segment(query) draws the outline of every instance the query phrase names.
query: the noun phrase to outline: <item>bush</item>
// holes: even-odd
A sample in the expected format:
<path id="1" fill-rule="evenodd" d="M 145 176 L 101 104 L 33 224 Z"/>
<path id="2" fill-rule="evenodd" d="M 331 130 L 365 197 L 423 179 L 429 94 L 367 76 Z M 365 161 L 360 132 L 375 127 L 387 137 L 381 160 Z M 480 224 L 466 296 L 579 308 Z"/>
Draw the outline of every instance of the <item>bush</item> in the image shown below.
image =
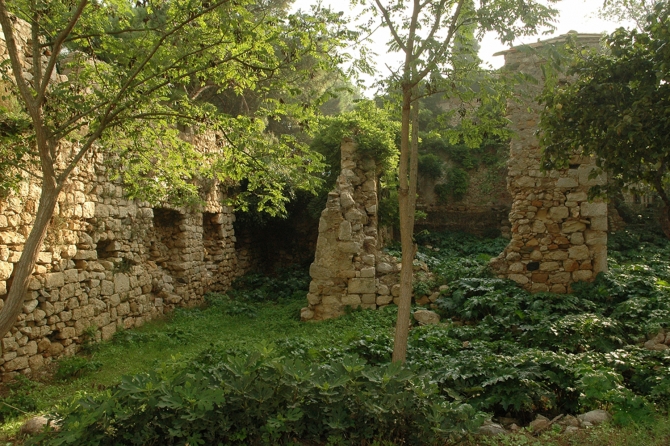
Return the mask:
<path id="1" fill-rule="evenodd" d="M 477 428 L 485 416 L 469 406 L 444 396 L 426 374 L 416 373 L 396 363 L 374 368 L 355 356 L 346 356 L 338 363 L 317 365 L 279 357 L 266 352 L 243 356 L 232 356 L 213 366 L 197 365 L 126 377 L 118 386 L 101 396 L 79 400 L 66 407 L 58 416 L 63 418 L 61 430 L 38 437 L 28 444 L 50 445 L 177 444 L 279 444 L 295 439 L 321 442 L 337 438 L 341 444 L 359 444 L 376 440 L 402 441 L 412 444 L 436 444 L 449 438 L 460 437 Z"/>
<path id="2" fill-rule="evenodd" d="M 426 177 L 435 180 L 441 177 L 443 173 L 444 162 L 437 156 L 434 154 L 430 153 L 428 154 L 420 155 L 418 161 L 418 169 L 419 173 L 422 177 Z"/>

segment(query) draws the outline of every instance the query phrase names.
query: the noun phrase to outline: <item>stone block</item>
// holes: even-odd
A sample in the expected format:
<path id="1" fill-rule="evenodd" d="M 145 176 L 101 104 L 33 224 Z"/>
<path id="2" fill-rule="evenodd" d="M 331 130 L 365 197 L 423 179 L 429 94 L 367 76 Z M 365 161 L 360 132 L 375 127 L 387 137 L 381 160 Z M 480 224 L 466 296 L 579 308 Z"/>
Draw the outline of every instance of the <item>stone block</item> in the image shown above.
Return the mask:
<path id="1" fill-rule="evenodd" d="M 580 215 L 583 217 L 602 217 L 607 215 L 607 204 L 603 202 L 582 202 L 580 206 Z"/>
<path id="2" fill-rule="evenodd" d="M 549 276 L 547 273 L 533 273 L 531 277 L 532 282 L 537 283 L 544 283 L 548 280 Z"/>
<path id="3" fill-rule="evenodd" d="M 375 276 L 375 268 L 373 267 L 366 267 L 361 269 L 360 273 L 360 277 L 363 278 L 374 278 Z"/>
<path id="4" fill-rule="evenodd" d="M 52 261 L 53 257 L 53 253 L 49 252 L 39 252 L 37 258 L 36 263 L 41 264 L 50 264 Z"/>
<path id="5" fill-rule="evenodd" d="M 72 257 L 76 260 L 96 260 L 97 258 L 97 251 L 93 250 L 80 250 Z"/>
<path id="6" fill-rule="evenodd" d="M 45 279 L 45 288 L 59 288 L 65 285 L 64 274 L 61 272 L 57 272 L 55 273 L 50 273 L 46 274 Z"/>
<path id="7" fill-rule="evenodd" d="M 416 310 L 413 315 L 415 320 L 421 325 L 433 325 L 438 324 L 440 320 L 440 316 L 436 313 L 432 311 L 428 310 Z"/>
<path id="8" fill-rule="evenodd" d="M 357 294 L 346 294 L 348 295 L 344 295 L 341 299 L 341 303 L 344 305 L 352 306 L 356 307 L 362 303 L 361 298 L 361 296 Z"/>
<path id="9" fill-rule="evenodd" d="M 577 232 L 581 232 L 586 229 L 586 225 L 578 220 L 571 220 L 564 222 L 561 226 L 561 231 L 566 234 Z"/>
<path id="10" fill-rule="evenodd" d="M 593 270 L 595 274 L 602 272 L 607 272 L 608 268 L 607 261 L 607 245 L 597 246 L 593 248 L 594 252 L 593 261 Z"/>
<path id="11" fill-rule="evenodd" d="M 312 263 L 310 267 L 310 276 L 314 279 L 331 279 L 333 275 L 331 269 L 323 266 L 317 265 L 316 263 Z"/>
<path id="12" fill-rule="evenodd" d="M 348 286 L 348 292 L 354 294 L 372 294 L 376 293 L 376 286 L 374 278 L 353 278 L 349 279 Z"/>
<path id="13" fill-rule="evenodd" d="M 566 284 L 570 283 L 571 279 L 571 274 L 568 272 L 555 272 L 550 275 L 548 282 L 551 284 Z"/>
<path id="14" fill-rule="evenodd" d="M 114 294 L 114 284 L 112 281 L 106 280 L 102 280 L 101 285 L 100 295 L 103 296 L 109 296 L 113 294 Z"/>
<path id="15" fill-rule="evenodd" d="M 29 367 L 28 357 L 24 356 L 20 356 L 13 359 L 9 361 L 4 364 L 5 371 L 13 371 L 25 369 Z"/>
<path id="16" fill-rule="evenodd" d="M 117 327 L 116 323 L 111 323 L 101 328 L 101 338 L 106 341 L 112 339 L 112 338 L 115 333 L 117 329 Z"/>
<path id="17" fill-rule="evenodd" d="M 560 250 L 556 250 L 547 253 L 544 255 L 544 259 L 547 260 L 564 260 L 568 259 L 569 254 L 565 251 Z"/>
<path id="18" fill-rule="evenodd" d="M 381 306 L 390 304 L 393 300 L 393 297 L 390 295 L 381 295 L 376 297 L 376 304 Z"/>
<path id="19" fill-rule="evenodd" d="M 393 272 L 394 268 L 391 264 L 383 262 L 381 262 L 376 265 L 376 269 L 378 273 L 383 274 L 388 274 Z"/>
<path id="20" fill-rule="evenodd" d="M 69 269 L 64 271 L 64 279 L 65 283 L 69 283 L 78 282 L 79 280 L 79 271 L 76 269 Z"/>
<path id="21" fill-rule="evenodd" d="M 546 292 L 550 289 L 546 283 L 532 283 L 530 291 L 533 293 L 540 292 Z"/>
<path id="22" fill-rule="evenodd" d="M 510 274 L 508 277 L 509 279 L 514 281 L 522 285 L 529 283 L 529 279 L 525 275 L 519 274 Z"/>
<path id="23" fill-rule="evenodd" d="M 364 304 L 375 304 L 376 302 L 376 295 L 374 294 L 365 294 L 361 295 L 361 303 Z"/>
<path id="24" fill-rule="evenodd" d="M 4 281 L 10 278 L 11 274 L 12 274 L 14 265 L 11 263 L 3 261 L 0 261 L 0 280 Z"/>
<path id="25" fill-rule="evenodd" d="M 586 245 L 593 246 L 607 246 L 607 233 L 603 231 L 587 230 L 585 233 L 585 241 Z"/>
<path id="26" fill-rule="evenodd" d="M 114 292 L 118 294 L 118 293 L 122 293 L 130 291 L 130 282 L 129 278 L 126 274 L 122 273 L 114 274 Z"/>
<path id="27" fill-rule="evenodd" d="M 550 262 L 542 262 L 540 265 L 540 270 L 542 271 L 549 272 L 556 271 L 560 268 L 560 264 L 558 262 L 552 261 L 548 261 Z"/>
<path id="28" fill-rule="evenodd" d="M 577 180 L 573 178 L 565 177 L 561 178 L 559 178 L 556 182 L 556 187 L 561 188 L 570 188 L 577 187 L 579 184 Z"/>
<path id="29" fill-rule="evenodd" d="M 338 233 L 338 239 L 344 241 L 350 241 L 352 237 L 352 227 L 351 222 L 345 220 L 340 223 Z"/>
<path id="30" fill-rule="evenodd" d="M 554 293 L 563 294 L 567 292 L 567 289 L 565 285 L 561 284 L 553 284 L 550 288 L 550 292 Z"/>
<path id="31" fill-rule="evenodd" d="M 568 253 L 569 251 L 569 258 L 575 260 L 585 260 L 590 259 L 590 253 L 589 248 L 585 245 L 576 245 L 578 246 L 573 246 L 569 248 Z"/>
<path id="32" fill-rule="evenodd" d="M 563 262 L 563 269 L 568 272 L 570 272 L 575 271 L 579 269 L 579 262 L 573 259 L 568 259 Z"/>
<path id="33" fill-rule="evenodd" d="M 60 328 L 58 335 L 57 334 L 57 339 L 61 339 L 63 340 L 72 338 L 76 336 L 76 332 L 74 327 L 65 327 L 61 329 Z"/>
<path id="34" fill-rule="evenodd" d="M 568 193 L 565 198 L 569 201 L 580 202 L 586 201 L 588 199 L 588 195 L 587 192 L 581 191 L 577 192 L 574 192 Z"/>
<path id="35" fill-rule="evenodd" d="M 572 273 L 573 280 L 577 282 L 578 281 L 586 281 L 590 280 L 593 276 L 593 275 L 592 271 L 586 270 L 579 270 Z"/>
<path id="36" fill-rule="evenodd" d="M 569 217 L 569 208 L 562 206 L 556 206 L 549 209 L 549 218 L 554 221 L 559 222 Z"/>

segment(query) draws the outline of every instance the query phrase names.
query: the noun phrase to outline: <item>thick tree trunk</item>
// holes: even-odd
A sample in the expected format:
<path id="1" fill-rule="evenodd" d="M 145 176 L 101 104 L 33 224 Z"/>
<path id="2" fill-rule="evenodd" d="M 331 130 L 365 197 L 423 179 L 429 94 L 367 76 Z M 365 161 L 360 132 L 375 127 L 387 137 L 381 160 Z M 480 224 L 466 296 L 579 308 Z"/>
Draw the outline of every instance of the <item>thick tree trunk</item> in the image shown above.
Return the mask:
<path id="1" fill-rule="evenodd" d="M 0 312 L 0 338 L 4 337 L 14 325 L 22 310 L 26 293 L 29 285 L 33 270 L 57 202 L 59 191 L 54 178 L 44 177 L 39 205 L 33 227 L 26 241 L 20 258 L 14 270 L 8 295 Z"/>

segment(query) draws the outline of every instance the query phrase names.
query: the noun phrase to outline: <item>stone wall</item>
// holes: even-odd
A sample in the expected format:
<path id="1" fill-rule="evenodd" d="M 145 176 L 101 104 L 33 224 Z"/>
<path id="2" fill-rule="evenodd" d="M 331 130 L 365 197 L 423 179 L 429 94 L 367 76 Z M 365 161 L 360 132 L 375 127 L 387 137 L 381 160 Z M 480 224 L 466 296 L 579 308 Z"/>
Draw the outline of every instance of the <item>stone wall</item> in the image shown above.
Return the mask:
<path id="1" fill-rule="evenodd" d="M 15 372 L 29 373 L 55 357 L 74 354 L 80 345 L 87 340 L 109 339 L 117 330 L 137 327 L 176 306 L 199 304 L 205 291 L 226 290 L 236 273 L 233 226 L 234 216 L 229 208 L 220 205 L 222 196 L 212 192 L 204 210 L 153 208 L 146 202 L 125 199 L 122 186 L 108 180 L 102 156 L 93 155 L 81 163 L 62 193 L 32 279 L 22 314 L 14 328 L 3 338 L 0 370 L 7 379 Z M 40 190 L 38 185 L 24 181 L 19 190 L 0 202 L 0 298 L 4 298 L 11 283 L 14 263 L 18 262 L 24 242 L 31 228 Z"/>
<path id="2" fill-rule="evenodd" d="M 589 201 L 587 195 L 590 186 L 604 183 L 607 178 L 603 175 L 591 179 L 591 172 L 595 166 L 594 159 L 574 157 L 570 162 L 569 168 L 561 171 L 542 172 L 540 168 L 541 152 L 536 134 L 540 107 L 534 99 L 543 86 L 527 83 L 519 93 L 521 101 L 508 104 L 509 118 L 516 137 L 511 141 L 507 183 L 513 202 L 510 214 L 511 232 L 511 241 L 502 254 L 492 261 L 492 265 L 499 275 L 514 280 L 532 292 L 547 291 L 564 293 L 569 291 L 571 283 L 592 280 L 597 273 L 607 269 L 607 204 L 599 200 Z M 542 80 L 539 57 L 532 52 L 512 49 L 504 53 L 506 69 L 521 71 Z M 597 45 L 600 35 L 577 35 L 585 45 Z M 564 36 L 534 45 L 535 46 L 562 42 Z"/>
<path id="3" fill-rule="evenodd" d="M 28 374 L 61 355 L 73 355 L 81 344 L 90 340 L 110 339 L 117 330 L 137 327 L 174 307 L 200 303 L 205 292 L 212 290 L 225 290 L 238 272 L 233 224 L 235 217 L 230 208 L 221 205 L 224 196 L 216 184 L 204 193 L 204 205 L 198 209 L 153 208 L 146 202 L 125 199 L 122 183 L 110 181 L 103 154 L 93 152 L 83 159 L 60 194 L 47 236 L 37 261 L 22 313 L 12 330 L 1 340 L 0 373 L 5 380 L 20 372 Z M 38 182 L 25 180 L 17 191 L 0 200 L 0 308 L 11 284 L 14 265 L 18 262 L 26 238 L 31 230 L 41 190 Z M 183 135 L 204 150 L 213 150 L 216 144 L 214 135 L 195 136 Z M 25 23 L 17 21 L 21 53 L 30 51 L 26 43 L 29 30 Z M 0 35 L 0 59 L 6 58 L 4 36 Z M 25 67 L 30 69 L 30 58 L 26 57 Z"/>
<path id="4" fill-rule="evenodd" d="M 446 182 L 445 176 L 435 179 L 419 176 L 417 209 L 426 213 L 427 217 L 415 223 L 415 233 L 425 229 L 432 231 L 460 231 L 482 236 L 494 236 L 501 235 L 509 239 L 510 233 L 510 228 L 508 216 L 512 203 L 512 199 L 506 187 L 507 170 L 481 164 L 478 168 L 467 170 L 469 182 L 467 191 L 462 200 L 454 201 L 450 196 L 446 203 L 442 201 L 435 191 L 435 186 Z M 445 166 L 451 166 L 451 162 L 445 154 L 436 154 L 445 162 Z"/>
<path id="5" fill-rule="evenodd" d="M 371 158 L 360 156 L 352 140 L 345 140 L 341 146 L 342 169 L 335 188 L 328 196 L 328 201 L 319 221 L 318 235 L 315 258 L 310 268 L 311 282 L 308 297 L 308 306 L 301 310 L 301 320 L 320 320 L 338 316 L 344 313 L 346 307 L 376 308 L 392 303 L 391 289 L 385 282 L 397 272 L 392 264 L 380 261 L 377 220 L 378 202 L 377 196 L 379 168 Z"/>

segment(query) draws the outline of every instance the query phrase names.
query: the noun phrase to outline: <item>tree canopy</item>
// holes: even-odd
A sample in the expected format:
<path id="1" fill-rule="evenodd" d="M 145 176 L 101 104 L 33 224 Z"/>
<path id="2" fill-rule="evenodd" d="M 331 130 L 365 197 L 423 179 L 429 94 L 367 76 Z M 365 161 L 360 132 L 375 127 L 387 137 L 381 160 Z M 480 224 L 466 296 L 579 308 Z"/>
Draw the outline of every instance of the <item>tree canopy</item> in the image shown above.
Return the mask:
<path id="1" fill-rule="evenodd" d="M 594 188 L 594 193 L 618 190 L 643 185 L 650 187 L 658 193 L 666 206 L 670 206 L 668 194 L 670 155 L 670 74 L 670 7 L 666 3 L 658 4 L 643 31 L 619 29 L 605 39 L 606 51 L 582 53 L 579 49 L 577 59 L 567 72 L 570 82 L 547 84 L 541 98 L 546 106 L 541 118 L 541 142 L 544 147 L 545 168 L 564 168 L 568 166 L 570 157 L 575 154 L 596 157 L 597 166 L 608 173 L 608 185 L 602 188 Z"/>
<path id="2" fill-rule="evenodd" d="M 154 202 L 197 203 L 199 179 L 244 180 L 244 189 L 236 196 L 243 207 L 251 196 L 258 209 L 280 214 L 292 189 L 314 190 L 320 182 L 321 157 L 290 133 L 276 134 L 266 131 L 269 122 L 289 117 L 302 124 L 313 118 L 315 101 L 290 101 L 282 99 L 305 93 L 303 78 L 321 70 L 335 70 L 345 35 L 339 31 L 343 24 L 338 15 L 319 8 L 312 14 L 285 15 L 281 2 L 268 3 L 245 0 L 182 0 L 129 2 L 125 0 L 47 0 L 38 2 L 27 0 L 0 1 L 0 22 L 9 58 L 0 65 L 2 83 L 10 100 L 2 104 L 4 115 L 0 123 L 0 137 L 3 141 L 0 186 L 5 190 L 16 185 L 21 176 L 31 175 L 41 180 L 41 195 L 34 223 L 16 267 L 7 299 L 0 313 L 0 337 L 9 330 L 20 313 L 32 271 L 56 205 L 58 195 L 81 160 L 94 150 L 106 152 L 128 195 Z M 252 90 L 279 92 L 275 95 L 261 94 L 253 113 L 233 115 L 223 113 L 203 96 L 203 92 L 225 88 L 239 93 Z M 219 138 L 216 147 L 200 151 L 191 143 L 192 135 L 205 131 L 214 132 Z M 21 23 L 17 19 L 25 20 L 31 35 L 27 38 L 15 32 Z M 311 72 L 295 69 L 309 59 Z"/>

